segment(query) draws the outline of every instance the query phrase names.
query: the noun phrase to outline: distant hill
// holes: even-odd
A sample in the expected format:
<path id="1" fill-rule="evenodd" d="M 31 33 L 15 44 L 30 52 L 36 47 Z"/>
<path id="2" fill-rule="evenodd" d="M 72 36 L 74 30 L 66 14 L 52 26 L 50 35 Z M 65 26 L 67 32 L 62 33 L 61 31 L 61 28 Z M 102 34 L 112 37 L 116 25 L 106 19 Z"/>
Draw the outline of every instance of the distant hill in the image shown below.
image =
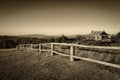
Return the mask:
<path id="1" fill-rule="evenodd" d="M 45 38 L 43 39 L 54 37 L 59 37 L 55 35 L 53 36 L 54 35 L 49 35 L 37 34 L 28 34 L 26 35 L 18 35 L 18 37 L 25 37 L 38 38 Z"/>
<path id="2" fill-rule="evenodd" d="M 45 39 L 53 37 L 56 38 L 61 36 L 63 35 L 50 35 L 38 34 L 28 34 L 26 35 L 18 35 L 18 37 L 25 37 L 38 38 L 44 38 Z M 70 38 L 74 38 L 78 35 L 65 35 L 66 37 Z"/>
<path id="3" fill-rule="evenodd" d="M 11 36 L 16 37 L 21 37 L 28 38 L 26 37 L 35 38 L 40 38 L 45 39 L 53 37 L 54 38 L 61 37 L 63 35 L 50 35 L 38 34 L 26 34 L 24 35 L 0 35 L 1 36 L 9 36 L 13 37 Z M 75 35 L 65 35 L 66 37 L 71 38 L 75 38 L 77 36 Z"/>

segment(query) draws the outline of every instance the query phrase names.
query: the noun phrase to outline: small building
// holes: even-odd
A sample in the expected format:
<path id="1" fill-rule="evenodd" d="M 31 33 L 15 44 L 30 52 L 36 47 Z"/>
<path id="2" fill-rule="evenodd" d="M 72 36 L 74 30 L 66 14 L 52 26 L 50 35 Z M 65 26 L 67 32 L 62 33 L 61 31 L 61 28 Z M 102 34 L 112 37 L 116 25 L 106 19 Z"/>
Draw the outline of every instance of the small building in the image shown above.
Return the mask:
<path id="1" fill-rule="evenodd" d="M 104 31 L 96 31 L 92 30 L 90 34 L 86 35 L 85 39 L 90 40 L 96 40 L 99 41 L 97 40 L 106 41 L 110 41 L 110 35 Z"/>

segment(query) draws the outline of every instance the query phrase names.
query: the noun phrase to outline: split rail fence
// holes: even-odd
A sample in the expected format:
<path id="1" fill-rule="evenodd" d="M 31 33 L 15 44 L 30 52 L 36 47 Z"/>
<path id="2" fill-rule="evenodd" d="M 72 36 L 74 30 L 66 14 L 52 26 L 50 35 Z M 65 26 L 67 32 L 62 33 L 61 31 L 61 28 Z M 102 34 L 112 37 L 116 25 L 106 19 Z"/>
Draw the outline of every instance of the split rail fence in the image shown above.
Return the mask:
<path id="1" fill-rule="evenodd" d="M 51 55 L 58 54 L 63 56 L 67 56 L 70 57 L 70 61 L 74 61 L 75 59 L 79 59 L 92 62 L 104 65 L 109 66 L 116 68 L 120 68 L 120 65 L 118 64 L 111 63 L 99 60 L 92 59 L 87 57 L 78 56 L 75 54 L 79 54 L 80 53 L 75 53 L 77 49 L 75 48 L 77 47 L 81 49 L 83 49 L 88 51 L 89 54 L 89 50 L 87 50 L 89 48 L 91 50 L 96 49 L 94 50 L 98 49 L 99 51 L 99 49 L 103 51 L 104 49 L 108 51 L 113 50 L 118 51 L 116 50 L 120 50 L 120 47 L 108 47 L 94 46 L 89 46 L 74 44 L 60 43 L 43 43 L 41 44 L 22 44 L 17 46 L 16 48 L 21 49 L 25 49 L 29 51 L 37 51 L 41 53 L 41 52 L 46 51 L 50 51 Z M 55 50 L 59 47 L 55 47 L 57 46 L 61 47 L 59 46 L 64 46 L 65 50 L 68 49 L 68 54 L 63 54 L 65 53 Z M 83 51 L 79 52 L 82 53 L 82 52 Z M 119 52 L 118 54 L 120 54 Z M 119 59 L 120 59 L 119 57 L 118 59 Z M 119 60 L 117 61 L 120 61 L 120 60 Z M 48 47 L 45 47 L 46 46 Z M 46 48 L 43 48 L 44 47 Z"/>

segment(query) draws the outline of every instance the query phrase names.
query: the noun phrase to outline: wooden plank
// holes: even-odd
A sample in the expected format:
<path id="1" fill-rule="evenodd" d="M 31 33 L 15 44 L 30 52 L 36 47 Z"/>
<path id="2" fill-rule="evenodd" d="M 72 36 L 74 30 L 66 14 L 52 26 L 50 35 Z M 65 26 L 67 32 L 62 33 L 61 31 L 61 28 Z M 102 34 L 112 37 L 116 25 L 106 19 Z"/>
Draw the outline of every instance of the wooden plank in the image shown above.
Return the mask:
<path id="1" fill-rule="evenodd" d="M 73 44 L 61 43 L 53 43 L 51 44 L 59 45 L 63 45 L 68 46 L 73 45 L 77 47 L 92 48 L 96 48 L 105 49 L 120 49 L 120 47 L 115 47 L 103 46 L 93 46 L 83 45 Z"/>
<path id="2" fill-rule="evenodd" d="M 52 51 L 55 53 L 63 56 L 69 56 L 71 55 L 61 53 L 56 51 Z"/>
<path id="3" fill-rule="evenodd" d="M 62 43 L 50 43 L 56 45 L 61 45 L 70 46 L 72 44 Z"/>
<path id="4" fill-rule="evenodd" d="M 110 63 L 101 61 L 91 59 L 80 57 L 76 56 L 72 56 L 75 58 L 82 59 L 83 60 L 92 62 L 104 65 L 116 68 L 120 68 L 120 65 Z"/>
<path id="5" fill-rule="evenodd" d="M 71 45 L 70 48 L 70 61 L 74 61 L 74 57 L 73 57 L 75 54 L 75 46 Z"/>
<path id="6" fill-rule="evenodd" d="M 43 43 L 40 45 L 46 45 L 50 44 L 59 45 L 67 46 L 74 45 L 76 47 L 81 47 L 88 48 L 92 48 L 105 49 L 120 49 L 120 47 L 111 47 L 105 46 L 107 47 L 103 46 L 93 46 L 83 45 L 73 44 L 61 43 Z M 24 46 L 22 44 L 19 46 Z M 34 45 L 36 45 L 35 43 Z"/>
<path id="7" fill-rule="evenodd" d="M 41 53 L 42 46 L 43 45 L 39 44 L 39 52 Z"/>
<path id="8" fill-rule="evenodd" d="M 93 48 L 104 49 L 118 49 L 119 51 L 120 47 L 111 47 L 105 46 L 107 47 L 103 46 L 90 46 L 86 45 L 88 46 L 84 45 L 80 45 L 72 44 L 77 47 L 89 48 Z"/>
<path id="9" fill-rule="evenodd" d="M 50 49 L 46 50 L 47 49 L 41 49 L 41 51 L 52 51 Z M 39 52 L 39 49 L 33 49 L 33 51 L 37 51 L 38 50 Z"/>
<path id="10" fill-rule="evenodd" d="M 45 50 L 42 49 L 41 51 L 50 51 L 52 50 L 48 50 L 44 49 Z"/>
<path id="11" fill-rule="evenodd" d="M 55 44 L 51 44 L 51 55 L 53 55 L 54 45 Z"/>

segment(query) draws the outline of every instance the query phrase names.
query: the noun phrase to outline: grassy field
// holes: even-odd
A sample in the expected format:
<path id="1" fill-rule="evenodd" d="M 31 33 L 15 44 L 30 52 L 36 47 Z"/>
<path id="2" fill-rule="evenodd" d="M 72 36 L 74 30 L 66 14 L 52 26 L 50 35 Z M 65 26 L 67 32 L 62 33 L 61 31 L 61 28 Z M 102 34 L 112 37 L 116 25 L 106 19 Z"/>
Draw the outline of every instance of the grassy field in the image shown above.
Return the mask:
<path id="1" fill-rule="evenodd" d="M 94 63 L 88 62 L 81 60 L 76 61 L 74 62 L 70 62 L 68 57 L 63 57 L 59 55 L 50 56 L 49 52 L 40 53 L 34 52 L 29 52 L 22 50 L 18 50 L 12 49 L 10 50 L 0 50 L 0 80 L 120 80 L 120 69 L 117 69 L 105 66 L 99 65 Z"/>
<path id="2" fill-rule="evenodd" d="M 99 49 L 95 48 L 97 49 L 93 48 L 89 48 L 75 47 L 75 56 L 80 56 L 81 57 L 88 58 L 92 59 L 106 62 L 115 64 L 119 64 L 120 66 L 120 50 L 119 49 L 115 50 L 116 49 Z M 70 47 L 68 46 L 56 46 L 54 47 L 55 51 L 56 51 L 66 54 L 70 55 Z"/>

